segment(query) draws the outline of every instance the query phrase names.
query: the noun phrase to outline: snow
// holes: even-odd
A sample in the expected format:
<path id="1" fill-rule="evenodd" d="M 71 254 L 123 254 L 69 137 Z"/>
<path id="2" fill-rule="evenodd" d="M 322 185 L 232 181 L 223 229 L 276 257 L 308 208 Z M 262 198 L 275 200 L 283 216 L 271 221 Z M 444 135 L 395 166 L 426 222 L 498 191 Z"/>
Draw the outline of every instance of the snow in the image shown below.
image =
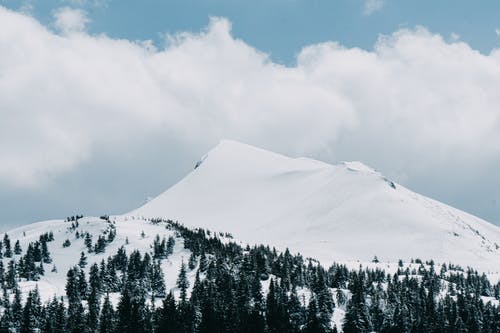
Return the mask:
<path id="1" fill-rule="evenodd" d="M 398 184 L 393 183 L 371 168 L 359 162 L 345 162 L 338 165 L 333 165 L 305 158 L 291 158 L 234 141 L 225 140 L 205 155 L 202 163 L 181 181 L 153 200 L 126 215 L 140 217 L 160 217 L 171 218 L 191 227 L 199 227 L 232 233 L 235 238 L 244 242 L 269 244 L 280 249 L 289 248 L 293 251 L 318 259 L 326 266 L 333 261 L 370 261 L 376 254 L 381 261 L 397 262 L 400 258 L 407 262 L 412 258 L 433 259 L 438 263 L 456 263 L 465 267 L 470 266 L 485 272 L 498 273 L 500 265 L 500 228 L 471 215 L 416 193 Z"/>
<path id="2" fill-rule="evenodd" d="M 101 260 L 115 254 L 120 247 L 124 246 L 128 255 L 135 249 L 140 251 L 142 255 L 152 250 L 150 246 L 157 234 L 161 237 L 175 236 L 174 232 L 166 229 L 164 223 L 154 224 L 148 221 L 129 217 L 114 216 L 110 218 L 116 229 L 116 237 L 113 242 L 107 244 L 105 252 L 97 254 L 87 252 L 83 237 L 76 238 L 76 230 L 81 234 L 88 232 L 93 235 L 94 244 L 101 233 L 109 228 L 109 222 L 96 217 L 84 217 L 78 221 L 79 226 L 75 231 L 70 231 L 71 223 L 63 220 L 54 220 L 35 223 L 12 230 L 8 232 L 12 245 L 19 240 L 24 253 L 29 243 L 38 240 L 41 234 L 52 231 L 54 235 L 54 241 L 46 243 L 54 263 L 44 265 L 45 273 L 38 281 L 23 281 L 19 283 L 24 298 L 28 292 L 38 286 L 42 300 L 50 300 L 54 295 L 61 296 L 65 295 L 66 275 L 67 271 L 78 263 L 82 250 L 87 257 L 87 265 L 84 270 L 88 272 L 93 263 L 100 264 Z M 183 238 L 175 238 L 175 244 L 172 255 L 162 261 L 162 265 L 167 291 L 172 290 L 177 297 L 180 293 L 176 287 L 177 278 L 183 260 L 187 264 L 191 252 L 184 248 Z M 191 287 L 194 285 L 195 271 L 188 270 L 187 275 Z M 64 249 L 61 244 L 67 239 L 71 240 L 71 245 Z M 114 294 L 111 299 L 116 306 L 120 294 Z M 5 268 L 10 258 L 3 258 Z M 57 272 L 51 272 L 53 264 L 57 267 Z M 18 260 L 20 256 L 15 255 L 14 259 Z M 144 237 L 140 234 L 144 231 Z"/>
<path id="3" fill-rule="evenodd" d="M 203 162 L 179 183 L 135 211 L 119 216 L 111 216 L 109 222 L 98 217 L 81 217 L 77 230 L 70 229 L 72 223 L 61 220 L 38 222 L 9 231 L 12 247 L 18 239 L 24 252 L 41 234 L 53 231 L 55 240 L 47 244 L 58 272 L 51 272 L 52 264 L 45 264 L 45 275 L 38 281 L 19 282 L 24 296 L 37 285 L 43 300 L 49 300 L 55 295 L 65 295 L 66 272 L 78 262 L 82 251 L 86 254 L 88 263 L 85 269 L 87 273 L 93 263 L 99 263 L 123 246 L 129 255 L 136 248 L 143 254 L 149 250 L 157 234 L 162 238 L 175 237 L 176 242 L 172 255 L 162 262 L 167 291 L 172 290 L 178 298 L 180 293 L 175 286 L 182 261 L 187 262 L 191 253 L 184 248 L 183 239 L 176 237 L 175 232 L 166 228 L 164 223 L 152 224 L 147 218 L 161 217 L 178 221 L 189 227 L 202 227 L 210 230 L 233 233 L 234 242 L 271 245 L 282 251 L 287 247 L 291 250 L 319 260 L 327 266 L 333 261 L 346 264 L 349 269 L 380 268 L 393 275 L 398 269 L 398 259 L 403 259 L 405 268 L 418 269 L 419 264 L 410 264 L 410 259 L 434 260 L 438 271 L 441 263 L 449 262 L 475 268 L 486 273 L 492 282 L 500 281 L 500 251 L 495 244 L 500 244 L 500 229 L 478 218 L 413 192 L 398 184 L 395 188 L 379 173 L 359 162 L 346 162 L 334 165 L 305 158 L 294 159 L 233 141 L 223 141 L 203 158 Z M 76 230 L 81 234 L 88 232 L 93 235 L 93 242 L 112 225 L 116 228 L 116 239 L 107 245 L 105 254 L 87 253 L 83 237 L 76 239 Z M 345 309 L 337 306 L 332 320 L 338 325 L 342 320 Z M 191 289 L 194 284 L 195 270 L 188 270 L 187 274 Z M 307 290 L 297 290 L 305 302 L 309 298 Z M 111 298 L 114 305 L 118 302 L 119 294 L 112 294 Z M 64 249 L 62 244 L 68 238 L 72 245 Z M 265 292 L 269 286 L 269 279 L 262 284 Z M 370 262 L 376 254 L 380 263 Z M 10 259 L 4 257 L 4 268 Z"/>
<path id="4" fill-rule="evenodd" d="M 359 172 L 374 174 L 380 174 L 377 172 L 372 168 L 366 165 L 359 161 L 352 161 L 350 162 L 343 162 L 344 166 L 349 170 Z"/>

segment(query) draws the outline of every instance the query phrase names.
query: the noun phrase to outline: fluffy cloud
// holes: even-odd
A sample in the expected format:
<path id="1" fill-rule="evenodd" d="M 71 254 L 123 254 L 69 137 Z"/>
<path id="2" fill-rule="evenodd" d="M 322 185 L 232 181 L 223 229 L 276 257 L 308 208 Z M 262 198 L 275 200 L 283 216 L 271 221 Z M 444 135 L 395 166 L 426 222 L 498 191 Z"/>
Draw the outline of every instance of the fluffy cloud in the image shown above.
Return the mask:
<path id="1" fill-rule="evenodd" d="M 367 16 L 369 16 L 376 12 L 381 10 L 384 6 L 385 5 L 385 1 L 383 0 L 365 0 L 363 8 L 363 14 Z"/>
<path id="2" fill-rule="evenodd" d="M 65 33 L 59 36 L 42 26 L 32 18 L 0 8 L 0 117 L 0 184 L 18 187 L 39 185 L 94 158 L 97 151 L 129 150 L 139 158 L 146 147 L 155 146 L 157 137 L 174 138 L 179 150 L 205 149 L 221 138 L 233 138 L 289 154 L 314 156 L 325 160 L 360 159 L 403 181 L 414 182 L 433 170 L 442 170 L 433 178 L 465 179 L 476 180 L 477 173 L 488 172 L 500 164 L 500 52 L 495 50 L 489 54 L 482 54 L 463 42 L 446 40 L 422 28 L 402 30 L 381 38 L 372 51 L 345 47 L 333 42 L 308 46 L 301 51 L 294 66 L 287 67 L 274 63 L 264 54 L 231 35 L 229 22 L 224 19 L 212 19 L 206 31 L 195 34 L 184 33 L 171 37 L 165 49 L 157 50 L 143 43 L 66 32 L 83 30 L 82 18 L 56 23 Z M 164 149 L 157 146 L 158 155 Z"/>
<path id="3" fill-rule="evenodd" d="M 65 34 L 73 33 L 75 32 L 80 33 L 84 31 L 86 25 L 89 21 L 87 14 L 84 10 L 80 9 L 76 9 L 68 7 L 62 7 L 54 10 L 54 23 L 55 27 Z"/>

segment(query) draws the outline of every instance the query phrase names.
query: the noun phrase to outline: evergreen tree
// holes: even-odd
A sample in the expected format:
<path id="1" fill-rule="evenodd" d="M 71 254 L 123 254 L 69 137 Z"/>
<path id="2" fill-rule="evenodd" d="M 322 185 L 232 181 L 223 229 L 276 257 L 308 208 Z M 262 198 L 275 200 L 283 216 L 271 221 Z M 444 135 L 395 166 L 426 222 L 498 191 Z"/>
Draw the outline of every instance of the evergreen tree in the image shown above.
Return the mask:
<path id="1" fill-rule="evenodd" d="M 172 254 L 173 254 L 173 250 L 175 245 L 175 240 L 171 235 L 168 239 L 166 249 L 166 255 L 167 257 Z"/>
<path id="2" fill-rule="evenodd" d="M 371 331 L 372 327 L 368 309 L 365 298 L 365 294 L 363 276 L 362 274 L 355 274 L 352 280 L 352 284 L 350 287 L 352 293 L 352 297 L 348 302 L 343 326 L 343 330 L 345 333 L 358 332 L 362 333 Z"/>
<path id="3" fill-rule="evenodd" d="M 267 311 L 266 316 L 268 328 L 269 332 L 274 333 L 282 332 L 286 332 L 290 329 L 288 313 L 284 305 L 284 295 L 280 287 L 276 284 L 274 280 L 271 280 L 269 290 L 267 297 Z"/>
<path id="4" fill-rule="evenodd" d="M 19 329 L 20 328 L 23 316 L 23 307 L 22 300 L 21 291 L 17 286 L 14 290 L 14 299 L 12 305 L 12 317 L 13 325 L 15 329 Z"/>
<path id="5" fill-rule="evenodd" d="M 16 240 L 16 242 L 14 248 L 14 254 L 19 255 L 23 252 L 22 251 L 19 240 Z"/>
<path id="6" fill-rule="evenodd" d="M 196 268 L 197 261 L 196 257 L 194 253 L 191 253 L 191 254 L 188 261 L 188 267 L 191 271 L 192 270 Z"/>
<path id="7" fill-rule="evenodd" d="M 84 309 L 81 300 L 82 293 L 81 290 L 81 279 L 80 270 L 76 267 L 69 269 L 67 276 L 66 289 L 66 293 L 68 300 L 68 313 L 67 330 L 72 333 L 84 332 L 85 327 L 85 320 Z"/>
<path id="8" fill-rule="evenodd" d="M 319 333 L 323 332 L 322 327 L 318 313 L 318 306 L 317 301 L 315 297 L 313 297 L 310 301 L 308 306 L 307 313 L 307 321 L 304 333 Z M 345 327 L 344 332 L 348 332 L 350 331 L 345 331 Z"/>
<path id="9" fill-rule="evenodd" d="M 10 298 L 6 288 L 3 293 L 4 293 L 3 298 L 1 303 L 3 307 L 3 312 L 0 317 L 0 332 L 8 332 L 15 327 L 14 321 L 11 304 L 10 303 Z"/>
<path id="10" fill-rule="evenodd" d="M 96 332 L 99 327 L 100 306 L 100 302 L 99 291 L 95 289 L 92 289 L 89 294 L 88 300 L 87 323 L 87 329 L 91 332 Z"/>
<path id="11" fill-rule="evenodd" d="M 8 258 L 12 258 L 12 252 L 10 239 L 8 235 L 9 234 L 5 234 L 2 242 L 4 249 L 4 257 Z"/>
<path id="12" fill-rule="evenodd" d="M 2 260 L 0 260 L 0 287 L 3 286 L 4 286 L 5 280 L 5 272 L 4 265 Z"/>
<path id="13" fill-rule="evenodd" d="M 305 323 L 305 313 L 303 308 L 297 295 L 295 287 L 293 288 L 291 293 L 287 307 L 290 314 L 290 324 L 291 332 L 300 332 L 301 328 Z"/>
<path id="14" fill-rule="evenodd" d="M 165 297 L 166 295 L 166 290 L 163 271 L 160 265 L 160 261 L 155 261 L 152 266 L 150 277 L 151 281 L 151 285 L 152 295 L 153 300 L 157 297 Z"/>
<path id="15" fill-rule="evenodd" d="M 109 295 L 107 295 L 104 299 L 99 321 L 99 333 L 111 333 L 115 332 L 115 317 L 114 310 L 111 304 L 109 297 Z"/>
<path id="16" fill-rule="evenodd" d="M 84 252 L 82 250 L 79 261 L 78 266 L 83 269 L 84 268 L 86 267 L 87 263 L 87 257 L 86 257 Z"/>
<path id="17" fill-rule="evenodd" d="M 205 272 L 207 270 L 208 266 L 208 262 L 205 251 L 203 250 L 200 256 L 199 270 L 202 272 Z"/>
<path id="18" fill-rule="evenodd" d="M 185 303 L 187 299 L 187 290 L 189 287 L 189 282 L 187 278 L 187 276 L 186 267 L 184 262 L 182 262 L 179 274 L 177 281 L 177 286 L 180 290 L 181 291 L 180 295 L 181 303 Z"/>
<path id="19" fill-rule="evenodd" d="M 174 333 L 179 332 L 179 323 L 176 303 L 173 294 L 169 293 L 165 299 L 161 308 L 159 308 L 157 318 L 158 316 L 158 324 L 157 331 L 167 333 Z"/>
<path id="20" fill-rule="evenodd" d="M 40 297 L 39 292 L 37 288 L 29 292 L 23 311 L 21 324 L 20 329 L 20 333 L 29 333 L 36 332 L 41 329 L 41 317 L 42 313 Z"/>
<path id="21" fill-rule="evenodd" d="M 51 263 L 52 261 L 52 257 L 51 259 L 50 253 L 48 249 L 47 242 L 46 238 L 42 238 L 41 245 L 41 253 L 42 261 L 47 264 Z"/>
<path id="22" fill-rule="evenodd" d="M 105 252 L 106 244 L 107 244 L 106 239 L 104 236 L 100 235 L 95 245 L 94 250 L 95 253 L 103 253 Z"/>
<path id="23" fill-rule="evenodd" d="M 92 242 L 92 238 L 91 234 L 87 233 L 86 234 L 84 239 L 84 243 L 87 248 L 88 253 L 89 253 L 93 252 Z"/>

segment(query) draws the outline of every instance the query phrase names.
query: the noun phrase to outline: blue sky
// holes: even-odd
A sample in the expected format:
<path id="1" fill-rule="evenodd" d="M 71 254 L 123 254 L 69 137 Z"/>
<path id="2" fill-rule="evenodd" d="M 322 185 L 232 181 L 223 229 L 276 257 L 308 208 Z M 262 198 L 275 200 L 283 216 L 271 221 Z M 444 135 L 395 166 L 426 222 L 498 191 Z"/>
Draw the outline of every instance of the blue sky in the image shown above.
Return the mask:
<path id="1" fill-rule="evenodd" d="M 187 174 L 199 158 L 222 139 L 234 139 L 292 156 L 307 156 L 333 163 L 346 160 L 360 160 L 409 188 L 496 223 L 500 223 L 500 99 L 500 1 L 432 1 L 348 0 L 337 1 L 301 0 L 251 1 L 150 1 L 62 0 L 26 1 L 0 0 L 0 231 L 19 224 L 82 213 L 87 215 L 118 214 L 137 208 L 148 196 L 155 196 Z"/>
<path id="2" fill-rule="evenodd" d="M 480 2 L 463 0 L 451 1 L 407 1 L 375 0 L 370 2 L 376 3 L 373 13 L 366 13 L 365 6 L 371 1 L 357 0 L 259 0 L 254 1 L 216 0 L 197 1 L 193 0 L 169 0 L 165 1 L 151 0 L 134 1 L 126 0 L 58 0 L 28 1 L 0 0 L 0 4 L 12 9 L 18 10 L 23 8 L 47 26 L 51 25 L 54 10 L 62 6 L 86 9 L 91 20 L 88 26 L 89 33 L 105 33 L 112 37 L 136 40 L 153 40 L 157 46 L 163 46 L 164 34 L 171 34 L 181 31 L 198 31 L 206 27 L 210 16 L 227 17 L 233 24 L 232 32 L 235 37 L 243 39 L 247 43 L 269 54 L 274 61 L 286 64 L 294 63 L 296 54 L 306 45 L 332 40 L 337 41 L 348 47 L 357 47 L 371 49 L 380 34 L 389 34 L 401 28 L 412 28 L 419 25 L 427 27 L 431 31 L 449 38 L 454 34 L 477 50 L 487 53 L 499 45 L 500 38 L 496 32 L 500 27 L 500 1 L 486 0 Z"/>

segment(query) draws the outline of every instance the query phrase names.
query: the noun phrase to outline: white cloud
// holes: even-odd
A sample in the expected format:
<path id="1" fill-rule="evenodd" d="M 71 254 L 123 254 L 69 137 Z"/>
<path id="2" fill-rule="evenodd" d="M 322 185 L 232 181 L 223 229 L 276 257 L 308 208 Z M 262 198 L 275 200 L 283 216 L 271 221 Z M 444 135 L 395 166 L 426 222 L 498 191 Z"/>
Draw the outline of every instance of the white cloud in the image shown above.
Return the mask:
<path id="1" fill-rule="evenodd" d="M 60 31 L 65 34 L 74 33 L 80 33 L 84 31 L 87 23 L 90 21 L 85 11 L 81 9 L 76 9 L 68 7 L 62 7 L 55 10 L 53 14 L 54 16 L 54 26 Z"/>
<path id="2" fill-rule="evenodd" d="M 383 0 L 365 0 L 363 8 L 363 14 L 367 16 L 369 16 L 376 12 L 381 10 L 384 6 L 385 5 L 385 1 Z"/>
<path id="3" fill-rule="evenodd" d="M 473 177 L 500 164 L 500 50 L 484 56 L 464 42 L 450 42 L 422 28 L 399 31 L 378 41 L 373 51 L 343 47 L 335 42 L 312 45 L 300 51 L 296 66 L 287 67 L 274 63 L 264 54 L 231 36 L 229 22 L 223 19 L 213 19 L 206 31 L 196 34 L 182 34 L 172 38 L 167 49 L 157 50 L 148 44 L 80 33 L 60 36 L 43 27 L 32 18 L 0 8 L 0 137 L 0 184 L 15 186 L 37 186 L 94 158 L 97 152 L 123 150 L 141 160 L 143 152 L 153 146 L 159 155 L 166 146 L 155 141 L 158 137 L 175 138 L 177 149 L 198 150 L 207 148 L 221 138 L 231 138 L 294 155 L 312 155 L 327 160 L 352 158 L 362 160 L 393 175 L 402 174 L 410 180 L 438 169 L 443 177 L 458 172 L 461 178 Z"/>
<path id="4" fill-rule="evenodd" d="M 455 33 L 451 33 L 450 36 L 450 38 L 452 42 L 456 42 L 460 40 L 460 38 L 461 38 L 459 34 Z"/>
<path id="5" fill-rule="evenodd" d="M 495 29 L 495 32 L 497 36 L 500 36 L 500 29 Z"/>
<path id="6" fill-rule="evenodd" d="M 27 15 L 32 15 L 34 11 L 34 6 L 32 3 L 28 2 L 23 2 L 20 7 L 19 10 L 21 12 Z"/>

